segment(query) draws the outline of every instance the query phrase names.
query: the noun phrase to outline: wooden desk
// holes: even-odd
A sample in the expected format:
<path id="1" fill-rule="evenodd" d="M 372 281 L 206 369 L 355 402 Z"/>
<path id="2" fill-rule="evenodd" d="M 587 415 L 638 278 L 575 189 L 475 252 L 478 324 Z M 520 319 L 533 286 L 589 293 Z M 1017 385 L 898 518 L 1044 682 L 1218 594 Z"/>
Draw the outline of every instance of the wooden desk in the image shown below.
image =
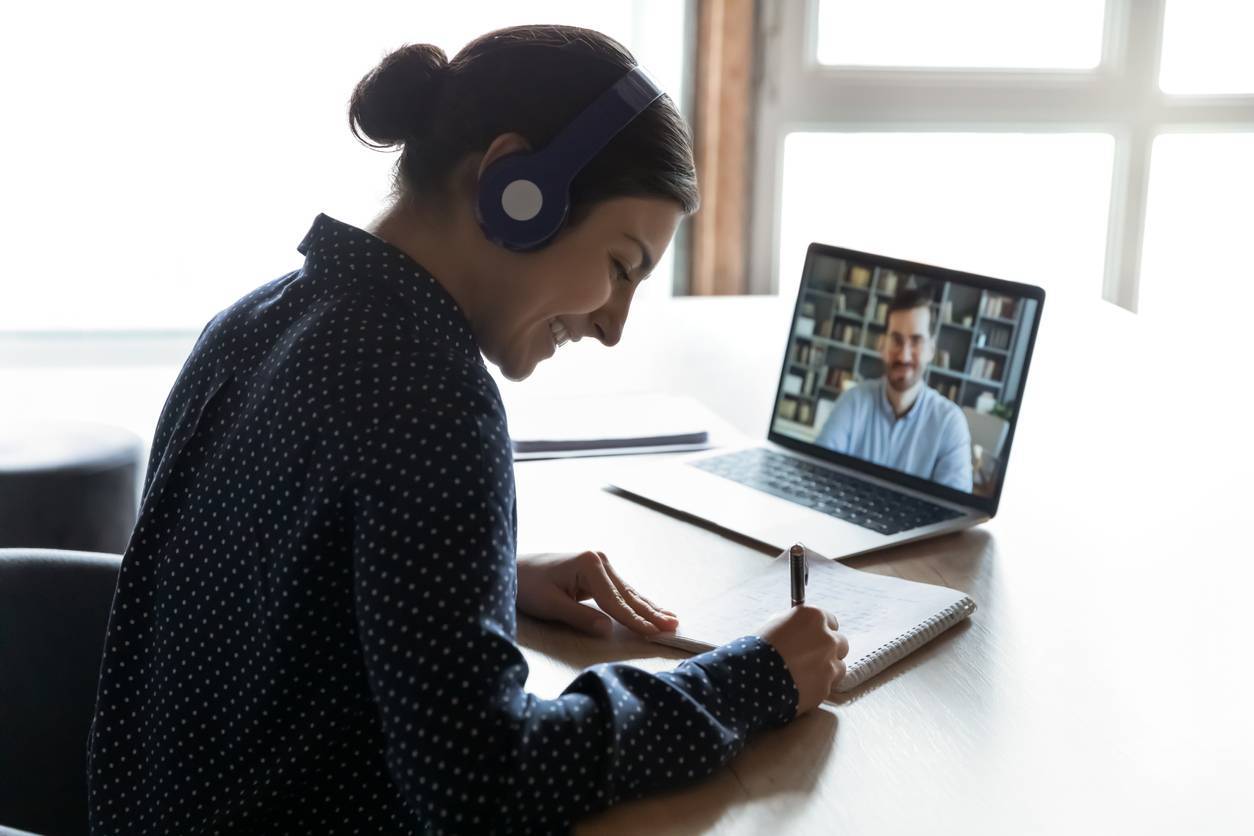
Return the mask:
<path id="1" fill-rule="evenodd" d="M 999 515 L 979 529 L 850 561 L 857 568 L 950 585 L 968 592 L 980 606 L 972 619 L 832 706 L 754 739 L 741 755 L 702 784 L 616 807 L 581 824 L 580 833 L 1200 833 L 1251 832 L 1242 803 L 1254 773 L 1254 723 L 1250 715 L 1248 598 L 1254 585 L 1248 536 L 1251 416 L 1223 398 L 1229 382 L 1248 389 L 1244 358 L 1228 356 L 1235 368 L 1204 350 L 1174 359 L 1161 347 L 1155 324 L 1099 302 L 1061 305 L 1051 298 L 1037 348 Z M 678 614 L 699 597 L 734 584 L 775 552 L 746 540 L 684 521 L 602 487 L 613 458 L 519 463 L 519 552 L 602 549 L 632 583 Z M 532 667 L 529 687 L 542 696 L 555 697 L 583 666 L 621 659 L 651 670 L 667 670 L 684 654 L 620 633 L 603 641 L 523 618 L 519 637 Z M 706 399 L 727 404 L 726 392 Z"/>

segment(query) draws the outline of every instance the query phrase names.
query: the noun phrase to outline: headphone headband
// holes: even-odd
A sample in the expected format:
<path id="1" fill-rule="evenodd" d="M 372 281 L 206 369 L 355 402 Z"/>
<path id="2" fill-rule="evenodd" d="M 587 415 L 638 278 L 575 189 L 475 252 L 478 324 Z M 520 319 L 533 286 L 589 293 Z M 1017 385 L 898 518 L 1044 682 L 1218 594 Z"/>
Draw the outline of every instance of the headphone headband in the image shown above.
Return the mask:
<path id="1" fill-rule="evenodd" d="M 589 163 L 608 142 L 663 94 L 642 67 L 637 66 L 602 94 L 553 139 L 542 153 L 553 160 L 559 160 L 570 174 L 568 181 L 573 180 L 576 173 Z"/>

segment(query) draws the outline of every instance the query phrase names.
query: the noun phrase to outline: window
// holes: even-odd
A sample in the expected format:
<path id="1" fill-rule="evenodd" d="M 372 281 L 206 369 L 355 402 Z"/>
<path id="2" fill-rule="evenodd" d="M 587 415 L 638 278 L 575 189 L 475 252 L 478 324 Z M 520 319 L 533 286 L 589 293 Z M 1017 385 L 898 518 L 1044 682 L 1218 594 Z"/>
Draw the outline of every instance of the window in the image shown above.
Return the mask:
<path id="1" fill-rule="evenodd" d="M 1160 81 L 1161 89 L 1168 94 L 1254 94 L 1254 51 L 1250 47 L 1254 34 L 1254 4 L 1246 0 L 1172 0 L 1166 6 Z"/>
<path id="2" fill-rule="evenodd" d="M 918 0 L 819 0 L 817 24 L 817 61 L 829 65 L 899 67 L 1090 68 L 1097 66 L 1101 55 L 1103 0 Z"/>
<path id="3" fill-rule="evenodd" d="M 908 250 L 928 253 L 933 264 L 961 264 L 971 272 L 1016 279 L 1048 287 L 1064 283 L 1100 287 L 1105 249 L 1103 234 L 1108 209 L 1113 139 L 1103 133 L 922 133 L 904 132 L 794 132 L 786 135 L 781 210 L 781 294 L 794 295 L 810 241 L 823 241 L 873 253 L 896 255 Z"/>
<path id="4" fill-rule="evenodd" d="M 883 0 L 871 3 L 848 0 L 766 0 L 761 21 L 763 45 L 751 237 L 751 292 L 795 294 L 806 244 L 817 241 L 1040 284 L 1055 293 L 1095 293 L 1136 311 L 1142 287 L 1168 256 L 1174 190 L 1203 201 L 1227 200 L 1229 214 L 1216 221 L 1254 228 L 1250 203 L 1221 180 L 1185 186 L 1188 169 L 1213 152 L 1235 169 L 1249 163 L 1234 150 L 1254 127 L 1254 63 L 1246 46 L 1254 35 L 1252 4 L 1239 0 Z M 1226 139 L 1184 138 L 1196 132 L 1227 135 Z M 1157 207 L 1147 223 L 1147 204 Z"/>
<path id="5" fill-rule="evenodd" d="M 1154 141 L 1148 199 L 1142 289 L 1142 312 L 1160 324 L 1173 339 L 1180 334 L 1211 351 L 1216 327 L 1221 338 L 1245 339 L 1248 326 L 1242 321 L 1254 300 L 1254 273 L 1248 243 L 1254 224 L 1254 132 L 1174 133 L 1160 136 Z M 1195 324 L 1185 330 L 1185 320 Z M 1240 356 L 1220 354 L 1225 359 Z"/>
<path id="6" fill-rule="evenodd" d="M 686 5 L 665 0 L 596 3 L 568 0 L 433 5 L 371 0 L 349 6 L 298 2 L 229 2 L 194 6 L 166 3 L 27 3 L 6 14 L 9 30 L 25 33 L 0 54 L 0 72 L 21 82 L 8 85 L 8 111 L 21 116 L 5 137 L 3 217 L 7 257 L 0 331 L 196 333 L 214 314 L 246 292 L 301 265 L 297 245 L 319 211 L 360 226 L 369 223 L 385 205 L 395 153 L 377 153 L 355 142 L 346 121 L 347 101 L 356 82 L 388 52 L 407 42 L 435 42 L 451 56 L 471 38 L 496 27 L 540 21 L 569 23 L 598 29 L 622 41 L 683 108 Z M 674 258 L 666 258 L 637 294 L 637 300 L 670 294 Z"/>

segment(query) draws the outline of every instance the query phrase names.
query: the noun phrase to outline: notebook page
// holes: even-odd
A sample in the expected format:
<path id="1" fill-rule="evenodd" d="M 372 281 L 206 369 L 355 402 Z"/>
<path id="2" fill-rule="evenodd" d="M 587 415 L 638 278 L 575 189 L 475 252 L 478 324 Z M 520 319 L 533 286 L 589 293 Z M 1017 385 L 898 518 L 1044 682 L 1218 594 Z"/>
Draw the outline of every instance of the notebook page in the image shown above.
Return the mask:
<path id="1" fill-rule="evenodd" d="M 855 675 L 860 660 L 866 660 L 883 647 L 915 630 L 933 617 L 955 605 L 968 601 L 967 614 L 974 607 L 964 593 L 940 586 L 860 571 L 810 552 L 806 603 L 828 610 L 838 618 L 840 632 L 849 640 L 850 650 L 845 662 L 850 676 Z M 751 632 L 769 618 L 790 607 L 789 563 L 786 553 L 774 559 L 766 570 L 720 596 L 705 602 L 693 611 L 680 613 L 680 630 L 654 640 L 696 651 L 718 646 Z M 860 682 L 873 670 L 855 679 Z"/>

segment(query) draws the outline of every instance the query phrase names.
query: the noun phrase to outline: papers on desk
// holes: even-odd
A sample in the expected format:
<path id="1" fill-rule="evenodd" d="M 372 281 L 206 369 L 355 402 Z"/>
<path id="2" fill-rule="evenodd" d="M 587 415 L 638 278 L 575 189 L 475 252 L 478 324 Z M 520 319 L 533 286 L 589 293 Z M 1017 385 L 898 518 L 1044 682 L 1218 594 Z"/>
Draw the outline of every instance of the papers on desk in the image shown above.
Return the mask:
<path id="1" fill-rule="evenodd" d="M 706 449 L 711 446 L 709 429 L 715 419 L 703 405 L 691 398 L 661 394 L 631 394 L 569 396 L 524 402 L 515 405 L 509 410 L 508 423 L 516 460 L 576 456 L 617 455 Z"/>

